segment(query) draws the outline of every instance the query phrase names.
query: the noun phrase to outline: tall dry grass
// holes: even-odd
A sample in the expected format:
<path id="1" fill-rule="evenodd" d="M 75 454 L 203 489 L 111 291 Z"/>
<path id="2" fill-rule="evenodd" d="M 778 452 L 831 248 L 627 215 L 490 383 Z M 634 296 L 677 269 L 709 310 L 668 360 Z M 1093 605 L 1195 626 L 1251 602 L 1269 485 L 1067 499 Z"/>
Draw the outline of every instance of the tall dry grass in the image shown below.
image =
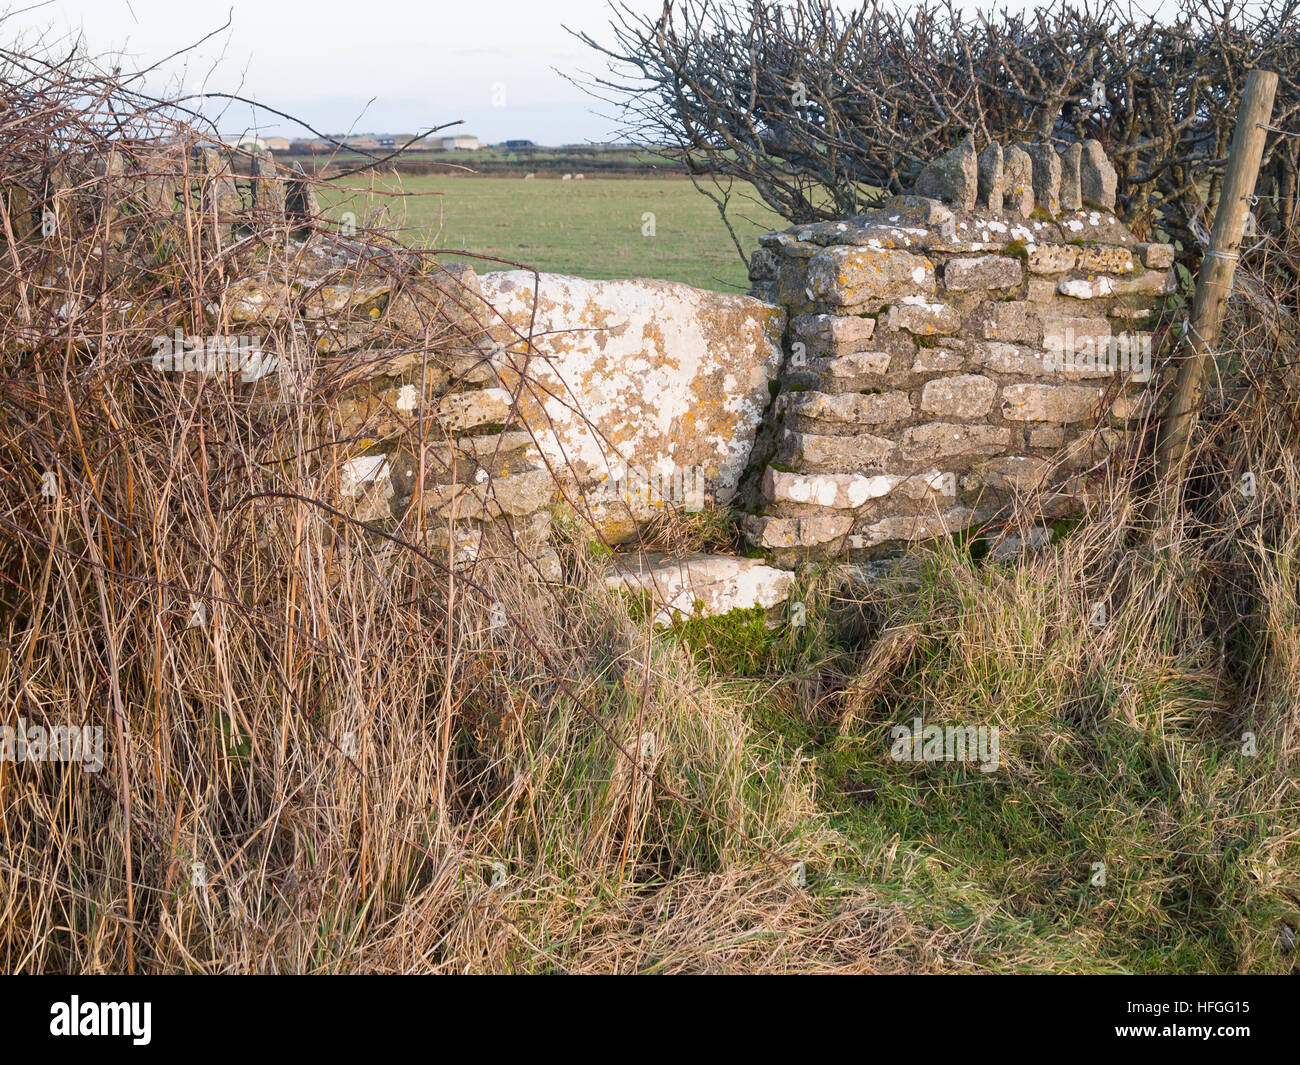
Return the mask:
<path id="1" fill-rule="evenodd" d="M 55 67 L 12 51 L 1 56 L 4 170 L 0 403 L 0 677 L 4 723 L 100 724 L 107 734 L 105 767 L 0 761 L 0 965 L 28 972 L 932 971 L 1132 969 L 1156 932 L 1179 920 L 1187 883 L 1228 909 L 1226 943 L 1186 955 L 1185 967 L 1278 969 L 1277 923 L 1296 920 L 1297 503 L 1294 281 L 1261 251 L 1225 337 L 1224 385 L 1203 427 L 1191 490 L 1172 523 L 1152 524 L 1140 448 L 1073 532 L 1018 566 L 978 560 L 963 544 L 920 552 L 887 581 L 836 591 L 832 573 L 808 575 L 809 625 L 754 633 L 760 668 L 726 669 L 742 630 L 654 633 L 639 606 L 605 590 L 581 520 L 568 515 L 564 583 L 548 585 L 510 541 L 454 567 L 418 510 L 382 533 L 353 519 L 337 494 L 341 465 L 356 450 L 333 414 L 346 387 L 384 370 L 393 349 L 322 358 L 313 339 L 287 324 L 268 335 L 282 372 L 251 387 L 224 376 L 157 375 L 147 364 L 154 335 L 233 330 L 227 280 L 254 269 L 300 293 L 425 268 L 378 233 L 348 237 L 307 219 L 324 265 L 244 198 L 230 221 L 195 162 L 204 133 L 191 118 L 79 62 Z M 887 727 L 921 706 L 1003 725 L 1005 771 L 996 788 L 887 761 Z M 1063 885 L 1096 853 L 1113 862 L 1123 891 L 1062 918 Z M 456 295 L 427 307 L 419 354 L 455 347 L 466 324 Z M 659 530 L 667 547 L 725 541 L 725 527 L 712 520 Z M 1248 764 L 1225 757 L 1250 728 L 1264 756 Z M 1112 624 L 1093 632 L 1086 609 L 1106 599 Z M 156 177 L 178 181 L 173 203 L 150 198 Z M 1245 470 L 1258 476 L 1253 501 L 1230 490 Z M 59 225 L 45 237 L 38 223 L 53 204 Z"/>

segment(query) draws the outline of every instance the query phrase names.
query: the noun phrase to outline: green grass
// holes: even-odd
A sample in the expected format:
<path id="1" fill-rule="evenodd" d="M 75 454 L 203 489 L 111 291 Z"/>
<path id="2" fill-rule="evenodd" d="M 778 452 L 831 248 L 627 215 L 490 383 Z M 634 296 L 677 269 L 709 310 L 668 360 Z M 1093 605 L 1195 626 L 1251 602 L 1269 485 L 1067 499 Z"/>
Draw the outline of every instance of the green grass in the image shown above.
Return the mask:
<path id="1" fill-rule="evenodd" d="M 807 605 L 800 624 L 768 629 L 752 613 L 688 624 L 664 636 L 690 646 L 699 668 L 713 684 L 726 683 L 771 749 L 798 752 L 816 764 L 816 803 L 847 848 L 811 887 L 834 895 L 850 884 L 867 884 L 921 921 L 1004 945 L 998 968 L 1137 973 L 1284 972 L 1292 966 L 1277 940 L 1280 927 L 1297 921 L 1291 873 L 1259 879 L 1286 851 L 1279 839 L 1296 830 L 1298 811 L 1278 791 L 1272 758 L 1241 756 L 1239 734 L 1225 720 L 1223 682 L 1194 649 L 1128 617 L 1106 642 L 1090 633 L 1082 615 L 1059 622 L 1060 573 L 1033 576 L 979 563 L 957 548 L 939 554 L 912 580 L 874 590 L 867 627 L 831 620 L 829 588 L 813 574 L 792 600 Z M 918 716 L 933 724 L 1000 724 L 1003 767 L 990 775 L 962 763 L 899 763 L 890 758 L 890 728 Z M 904 634 L 900 654 L 877 656 L 889 633 Z M 1097 863 L 1105 863 L 1105 884 L 1094 883 Z"/>
<path id="2" fill-rule="evenodd" d="M 511 268 L 484 261 L 477 256 L 497 257 L 551 272 L 597 279 L 656 277 L 719 291 L 746 292 L 749 286 L 745 267 L 712 201 L 681 178 L 559 180 L 539 174 L 536 180 L 468 176 L 388 177 L 375 180 L 375 193 L 327 189 L 321 198 L 329 214 L 336 218 L 346 209 L 356 213 L 358 225 L 395 227 L 411 245 L 471 252 L 466 258 L 480 271 Z M 759 233 L 786 225 L 781 218 L 760 204 L 733 200 L 733 227 L 747 253 L 754 248 Z M 642 235 L 647 213 L 654 215 L 654 236 Z"/>

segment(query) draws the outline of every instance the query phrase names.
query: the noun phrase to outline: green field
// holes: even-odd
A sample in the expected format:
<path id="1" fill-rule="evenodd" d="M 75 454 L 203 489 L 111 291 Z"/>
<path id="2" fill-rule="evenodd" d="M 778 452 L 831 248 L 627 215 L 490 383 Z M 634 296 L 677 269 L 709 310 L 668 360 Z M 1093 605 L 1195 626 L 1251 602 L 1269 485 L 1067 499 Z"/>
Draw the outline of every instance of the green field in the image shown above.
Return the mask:
<path id="1" fill-rule="evenodd" d="M 375 178 L 373 192 L 358 189 L 359 177 L 346 178 L 349 190 L 328 188 L 320 199 L 334 218 L 349 209 L 356 214 L 358 224 L 395 228 L 412 244 L 497 257 L 548 271 L 598 279 L 647 277 L 673 280 L 720 291 L 747 291 L 746 269 L 712 202 L 682 177 L 563 180 L 539 174 L 536 180 L 467 176 L 424 176 Z M 786 224 L 762 204 L 733 197 L 732 223 L 747 254 L 756 246 L 757 234 Z M 647 213 L 654 215 L 654 236 L 642 235 Z M 480 261 L 474 264 L 481 271 L 504 267 Z"/>

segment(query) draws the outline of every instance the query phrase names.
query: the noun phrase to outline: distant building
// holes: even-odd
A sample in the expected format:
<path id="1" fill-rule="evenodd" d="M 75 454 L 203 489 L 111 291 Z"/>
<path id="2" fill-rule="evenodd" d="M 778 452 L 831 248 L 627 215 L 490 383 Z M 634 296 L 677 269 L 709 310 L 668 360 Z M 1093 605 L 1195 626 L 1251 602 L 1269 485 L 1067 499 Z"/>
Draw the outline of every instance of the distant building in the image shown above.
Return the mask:
<path id="1" fill-rule="evenodd" d="M 344 143 L 349 148 L 360 151 L 373 151 L 381 149 L 383 146 L 378 138 L 370 135 L 362 135 L 348 138 Z"/>
<path id="2" fill-rule="evenodd" d="M 267 137 L 262 139 L 263 145 L 265 148 L 275 152 L 287 152 L 290 148 L 290 142 L 288 138 L 280 136 Z"/>
<path id="3" fill-rule="evenodd" d="M 534 142 L 526 139 L 515 139 L 505 141 L 503 146 L 507 149 L 515 150 L 535 147 Z"/>
<path id="4" fill-rule="evenodd" d="M 474 136 L 459 135 L 441 138 L 441 144 L 437 146 L 445 151 L 454 150 L 477 150 L 481 147 L 478 138 Z"/>
<path id="5" fill-rule="evenodd" d="M 329 152 L 334 148 L 329 142 L 318 139 L 292 141 L 290 151 L 294 153 L 309 153 L 313 154 Z"/>

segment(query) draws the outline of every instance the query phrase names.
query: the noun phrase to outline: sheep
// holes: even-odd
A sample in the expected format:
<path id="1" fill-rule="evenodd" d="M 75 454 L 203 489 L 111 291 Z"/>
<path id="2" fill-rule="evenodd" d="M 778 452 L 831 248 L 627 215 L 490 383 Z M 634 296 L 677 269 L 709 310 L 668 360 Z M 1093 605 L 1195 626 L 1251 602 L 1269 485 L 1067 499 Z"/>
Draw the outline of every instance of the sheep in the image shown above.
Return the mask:
<path id="1" fill-rule="evenodd" d="M 524 176 L 523 180 L 532 180 L 536 177 L 535 173 L 529 173 Z"/>
<path id="2" fill-rule="evenodd" d="M 574 175 L 574 180 L 584 180 L 586 176 L 582 173 L 578 173 Z"/>
<path id="3" fill-rule="evenodd" d="M 562 181 L 567 181 L 572 180 L 573 175 L 568 173 L 567 173 L 562 176 Z"/>

